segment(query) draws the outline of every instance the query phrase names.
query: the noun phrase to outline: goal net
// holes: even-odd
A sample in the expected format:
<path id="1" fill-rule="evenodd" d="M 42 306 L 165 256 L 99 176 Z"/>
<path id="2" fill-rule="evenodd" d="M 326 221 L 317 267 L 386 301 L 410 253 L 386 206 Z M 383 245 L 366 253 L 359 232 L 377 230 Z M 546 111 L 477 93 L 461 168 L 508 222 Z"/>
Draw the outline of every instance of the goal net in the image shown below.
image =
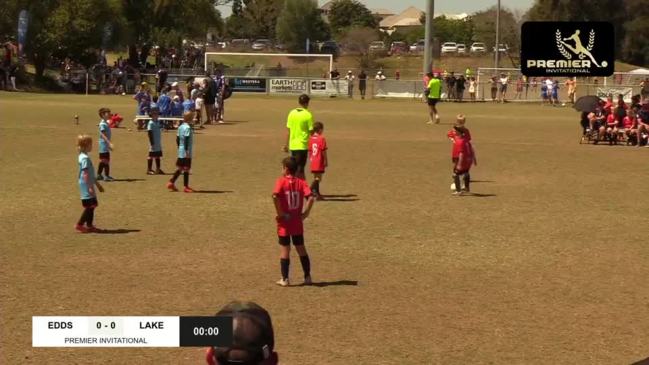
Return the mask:
<path id="1" fill-rule="evenodd" d="M 328 78 L 333 66 L 333 56 L 329 54 L 286 54 L 264 53 L 237 53 L 215 52 L 207 52 L 205 55 L 205 71 L 212 71 L 220 68 L 229 77 L 293 77 L 316 78 Z"/>

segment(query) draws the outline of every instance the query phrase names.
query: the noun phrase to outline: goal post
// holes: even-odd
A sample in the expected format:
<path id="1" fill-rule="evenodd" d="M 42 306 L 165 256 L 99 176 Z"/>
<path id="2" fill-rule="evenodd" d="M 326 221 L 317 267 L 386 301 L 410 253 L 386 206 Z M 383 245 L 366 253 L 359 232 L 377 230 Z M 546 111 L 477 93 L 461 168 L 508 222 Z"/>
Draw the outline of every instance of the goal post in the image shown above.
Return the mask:
<path id="1" fill-rule="evenodd" d="M 291 54 L 269 53 L 246 53 L 224 52 L 205 52 L 205 71 L 212 71 L 216 69 L 222 69 L 228 77 L 292 77 L 315 78 L 328 78 L 333 68 L 333 55 L 329 54 Z"/>

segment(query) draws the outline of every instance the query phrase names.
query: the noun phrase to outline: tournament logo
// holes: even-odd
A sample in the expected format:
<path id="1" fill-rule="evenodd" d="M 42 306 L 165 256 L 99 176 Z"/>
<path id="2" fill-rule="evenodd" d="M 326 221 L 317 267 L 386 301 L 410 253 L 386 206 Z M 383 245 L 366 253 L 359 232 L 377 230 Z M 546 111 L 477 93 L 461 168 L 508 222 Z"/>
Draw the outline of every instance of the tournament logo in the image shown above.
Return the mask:
<path id="1" fill-rule="evenodd" d="M 613 27 L 610 23 L 602 22 L 527 22 L 523 24 L 521 35 L 521 71 L 525 76 L 609 76 L 613 74 L 614 58 L 614 32 Z"/>

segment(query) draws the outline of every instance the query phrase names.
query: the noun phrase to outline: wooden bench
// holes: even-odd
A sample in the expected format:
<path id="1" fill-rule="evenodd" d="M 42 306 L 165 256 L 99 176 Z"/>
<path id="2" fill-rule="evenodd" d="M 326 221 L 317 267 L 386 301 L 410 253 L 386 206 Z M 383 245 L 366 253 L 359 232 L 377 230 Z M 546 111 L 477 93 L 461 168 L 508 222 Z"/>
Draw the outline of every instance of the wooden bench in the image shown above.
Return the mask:
<path id="1" fill-rule="evenodd" d="M 182 123 L 183 119 L 182 117 L 162 117 L 162 116 L 157 119 L 162 122 L 165 129 L 175 129 Z M 146 123 L 152 118 L 147 115 L 137 115 L 133 121 L 136 125 L 138 130 L 146 129 Z"/>

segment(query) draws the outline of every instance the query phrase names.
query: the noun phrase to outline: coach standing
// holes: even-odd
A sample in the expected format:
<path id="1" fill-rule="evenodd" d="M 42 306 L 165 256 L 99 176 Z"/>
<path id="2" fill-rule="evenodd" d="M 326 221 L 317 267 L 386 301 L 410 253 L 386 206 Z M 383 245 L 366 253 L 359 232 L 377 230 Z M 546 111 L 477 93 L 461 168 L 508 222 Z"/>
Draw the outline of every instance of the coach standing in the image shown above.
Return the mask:
<path id="1" fill-rule="evenodd" d="M 205 78 L 207 82 L 204 92 L 204 103 L 206 111 L 207 120 L 207 124 L 211 124 L 216 121 L 215 118 L 215 106 L 217 94 L 217 89 L 216 82 L 211 76 L 209 72 L 207 72 Z"/>
<path id="2" fill-rule="evenodd" d="M 298 164 L 298 168 L 296 174 L 298 178 L 305 179 L 304 171 L 308 155 L 308 142 L 313 129 L 313 117 L 308 108 L 310 100 L 309 95 L 303 94 L 298 99 L 300 106 L 290 111 L 287 120 L 287 134 L 286 143 L 282 151 L 289 152 L 296 160 Z"/>
<path id="3" fill-rule="evenodd" d="M 429 107 L 429 119 L 428 124 L 433 124 L 434 119 L 436 124 L 440 124 L 440 118 L 436 108 L 436 105 L 439 100 L 441 96 L 441 82 L 439 78 L 431 73 L 427 74 L 430 79 L 426 89 L 427 102 Z"/>

